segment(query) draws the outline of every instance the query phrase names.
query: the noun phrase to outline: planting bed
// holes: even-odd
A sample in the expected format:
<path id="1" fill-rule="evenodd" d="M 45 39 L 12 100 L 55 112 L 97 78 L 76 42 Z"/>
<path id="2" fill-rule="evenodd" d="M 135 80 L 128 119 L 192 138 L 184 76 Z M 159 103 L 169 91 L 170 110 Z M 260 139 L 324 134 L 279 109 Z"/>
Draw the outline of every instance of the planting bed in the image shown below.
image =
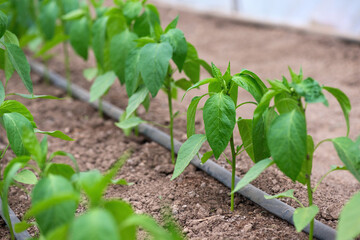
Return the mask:
<path id="1" fill-rule="evenodd" d="M 293 227 L 268 213 L 243 197 L 237 196 L 234 213 L 230 212 L 229 190 L 219 183 L 191 166 L 176 181 L 170 181 L 173 168 L 168 151 L 143 137 L 125 137 L 109 118 L 101 119 L 98 115 L 88 104 L 67 98 L 61 101 L 22 100 L 33 114 L 40 129 L 61 129 L 77 141 L 70 143 L 55 139 L 50 139 L 50 151 L 63 150 L 73 153 L 78 160 L 81 170 L 97 168 L 103 171 L 110 167 L 125 150 L 131 148 L 134 152 L 118 175 L 135 184 L 129 187 L 119 186 L 111 187 L 107 193 L 107 197 L 118 197 L 128 200 L 137 211 L 151 214 L 160 221 L 163 207 L 169 206 L 175 218 L 190 239 L 306 239 L 307 235 L 303 233 L 297 233 Z M 200 57 L 213 62 L 224 69 L 230 60 L 234 72 L 244 67 L 257 73 L 263 79 L 280 78 L 282 73 L 287 72 L 287 64 L 296 70 L 302 65 L 305 74 L 329 86 L 339 87 L 349 96 L 353 106 L 351 114 L 352 127 L 350 137 L 355 138 L 360 131 L 360 109 L 357 85 L 360 81 L 358 65 L 360 53 L 359 45 L 319 36 L 310 35 L 273 28 L 262 28 L 221 19 L 165 8 L 160 8 L 163 23 L 167 24 L 176 13 L 180 15 L 179 27 L 184 31 L 187 39 L 198 47 Z M 340 209 L 349 197 L 360 187 L 349 173 L 338 172 L 328 177 L 315 194 L 313 199 L 320 209 L 317 219 L 335 228 Z M 342 136 L 345 132 L 345 126 L 340 107 L 336 108 L 337 116 L 332 115 L 321 103 L 308 108 L 309 129 L 317 141 L 322 138 Z M 296 196 L 306 202 L 306 190 L 302 186 L 294 184 L 286 178 L 275 167 L 271 167 L 252 184 L 270 194 L 275 194 L 291 188 L 296 188 Z M 328 170 L 331 164 L 341 164 L 330 144 L 323 144 L 315 154 L 313 175 L 317 180 Z M 151 104 L 151 112 L 147 114 L 141 109 L 139 113 L 142 118 L 164 124 L 168 124 L 166 96 L 161 93 Z M 94 65 L 94 60 L 84 63 L 74 55 L 71 57 L 72 77 L 74 82 L 88 89 L 90 85 L 82 76 L 82 70 Z M 30 203 L 22 190 L 12 189 L 10 195 L 10 206 L 20 218 Z M 51 94 L 57 96 L 66 96 L 62 91 L 45 84 L 39 76 L 32 74 L 36 94 Z M 124 109 L 127 103 L 125 90 L 116 84 L 106 99 Z M 175 137 L 183 142 L 186 138 L 186 117 L 182 114 L 175 122 Z M 251 160 L 244 156 L 240 156 L 237 166 L 237 175 L 243 175 L 252 165 Z M 175 109 L 184 112 L 192 96 L 198 95 L 198 90 L 194 90 L 184 99 L 185 103 L 175 102 Z M 61 56 L 56 56 L 50 63 L 50 68 L 64 75 Z M 240 113 L 245 117 L 249 117 L 254 109 L 243 107 Z M 9 90 L 21 87 L 16 78 L 9 83 Z M 9 236 L 3 221 L 0 234 L 6 240 Z M 204 132 L 204 128 L 198 115 L 197 132 Z M 330 105 L 338 104 L 332 98 L 328 97 Z M 227 167 L 224 159 L 220 159 L 219 163 Z M 249 95 L 241 93 L 241 98 L 246 99 Z M 288 200 L 288 204 L 296 206 L 295 202 Z M 0 143 L 5 146 L 3 137 Z"/>

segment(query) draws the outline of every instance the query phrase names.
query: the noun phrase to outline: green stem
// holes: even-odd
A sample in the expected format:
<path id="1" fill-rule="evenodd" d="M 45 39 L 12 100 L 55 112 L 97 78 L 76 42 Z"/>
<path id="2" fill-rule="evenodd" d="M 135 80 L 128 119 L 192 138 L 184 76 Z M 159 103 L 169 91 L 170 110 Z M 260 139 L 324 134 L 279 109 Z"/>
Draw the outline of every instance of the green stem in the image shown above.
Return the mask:
<path id="1" fill-rule="evenodd" d="M 171 159 L 173 164 L 175 164 L 175 159 L 174 144 L 173 127 L 173 122 L 174 118 L 173 117 L 172 100 L 171 82 L 171 80 L 170 79 L 168 86 L 168 94 L 167 92 L 168 98 L 169 112 L 170 122 L 169 129 L 170 127 L 170 132 L 171 150 Z"/>
<path id="2" fill-rule="evenodd" d="M 313 191 L 312 191 L 310 175 L 308 175 L 307 188 L 308 195 L 309 207 L 312 206 L 313 202 Z M 314 225 L 314 219 L 312 219 L 310 223 L 309 240 L 312 240 L 313 239 Z"/>
<path id="3" fill-rule="evenodd" d="M 232 174 L 231 191 L 231 211 L 234 211 L 234 201 L 235 193 L 233 191 L 235 187 L 235 180 L 236 162 L 236 154 L 234 144 L 234 139 L 232 134 L 230 141 L 231 150 L 232 158 L 231 167 L 232 165 Z"/>
<path id="4" fill-rule="evenodd" d="M 72 95 L 71 86 L 70 66 L 69 56 L 68 45 L 66 41 L 63 44 L 64 57 L 65 71 L 67 83 L 67 92 L 68 96 L 70 96 Z"/>

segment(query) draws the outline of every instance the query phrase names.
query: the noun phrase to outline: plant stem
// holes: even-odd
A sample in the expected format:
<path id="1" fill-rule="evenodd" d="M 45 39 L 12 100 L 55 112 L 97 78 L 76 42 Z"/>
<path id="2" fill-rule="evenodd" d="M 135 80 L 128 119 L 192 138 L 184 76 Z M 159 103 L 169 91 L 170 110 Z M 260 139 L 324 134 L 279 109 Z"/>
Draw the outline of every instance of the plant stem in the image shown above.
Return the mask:
<path id="1" fill-rule="evenodd" d="M 171 82 L 170 78 L 169 80 L 168 85 L 168 94 L 167 92 L 168 97 L 169 113 L 170 120 L 170 124 L 169 129 L 170 127 L 170 132 L 171 150 L 171 159 L 173 164 L 175 164 L 175 158 L 174 145 L 173 128 L 173 122 L 174 118 L 173 117 L 172 100 Z"/>
<path id="2" fill-rule="evenodd" d="M 67 92 L 68 96 L 70 96 L 72 95 L 71 88 L 71 83 L 70 68 L 69 53 L 68 49 L 68 45 L 66 41 L 63 44 L 64 58 L 65 68 L 67 84 Z"/>
<path id="3" fill-rule="evenodd" d="M 312 191 L 310 175 L 308 175 L 307 188 L 308 195 L 309 207 L 312 206 L 313 202 L 313 191 Z M 314 219 L 312 219 L 310 223 L 309 238 L 309 240 L 312 240 L 313 239 L 314 225 Z"/>
<path id="4" fill-rule="evenodd" d="M 236 154 L 234 145 L 234 141 L 233 134 L 230 139 L 231 152 L 232 156 L 232 160 L 231 164 L 232 168 L 232 174 L 231 191 L 231 211 L 234 211 L 234 201 L 235 193 L 233 191 L 235 187 L 235 180 L 236 162 Z"/>

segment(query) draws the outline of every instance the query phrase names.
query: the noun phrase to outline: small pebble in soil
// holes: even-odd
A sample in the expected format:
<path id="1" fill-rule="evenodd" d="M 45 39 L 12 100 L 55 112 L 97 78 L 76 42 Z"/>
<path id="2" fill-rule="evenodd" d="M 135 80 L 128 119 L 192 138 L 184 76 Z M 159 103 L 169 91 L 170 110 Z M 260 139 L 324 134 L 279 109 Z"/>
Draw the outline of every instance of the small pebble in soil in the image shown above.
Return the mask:
<path id="1" fill-rule="evenodd" d="M 247 224 L 243 227 L 242 232 L 248 232 L 252 229 L 253 225 L 249 223 L 250 224 Z"/>
<path id="2" fill-rule="evenodd" d="M 206 183 L 204 182 L 202 182 L 200 186 L 200 187 L 205 188 L 206 187 Z"/>

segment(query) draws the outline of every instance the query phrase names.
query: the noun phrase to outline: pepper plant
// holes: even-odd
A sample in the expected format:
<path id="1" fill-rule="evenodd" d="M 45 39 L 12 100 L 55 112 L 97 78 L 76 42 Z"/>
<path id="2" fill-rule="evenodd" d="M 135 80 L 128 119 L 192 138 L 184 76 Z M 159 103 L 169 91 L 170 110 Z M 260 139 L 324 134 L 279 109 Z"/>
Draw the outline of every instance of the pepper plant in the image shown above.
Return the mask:
<path id="1" fill-rule="evenodd" d="M 325 90 L 336 98 L 342 109 L 346 121 L 347 129 L 346 134 L 348 136 L 350 127 L 349 120 L 349 113 L 351 109 L 351 105 L 347 96 L 339 89 L 326 86 L 320 86 L 319 83 L 310 77 L 303 79 L 302 70 L 299 74 L 295 74 L 289 67 L 292 80 L 290 83 L 284 76 L 282 81 L 276 80 L 269 80 L 271 88 L 262 98 L 254 113 L 252 121 L 252 127 L 240 134 L 244 135 L 245 133 L 252 136 L 253 153 L 255 157 L 256 164 L 250 169 L 237 185 L 233 193 L 237 191 L 256 178 L 263 171 L 270 166 L 274 164 L 288 177 L 293 181 L 296 181 L 306 186 L 308 195 L 308 205 L 306 206 L 302 203 L 293 195 L 294 189 L 272 196 L 265 196 L 266 199 L 289 197 L 297 201 L 300 207 L 295 210 L 293 217 L 296 230 L 301 231 L 310 223 L 309 239 L 313 239 L 314 219 L 319 210 L 313 201 L 313 194 L 326 176 L 333 171 L 342 170 L 346 170 L 346 167 L 334 166 L 314 185 L 312 184 L 311 177 L 314 151 L 323 143 L 329 141 L 333 142 L 341 160 L 346 161 L 347 155 L 342 153 L 343 142 L 343 138 L 327 139 L 321 141 L 315 145 L 312 136 L 307 134 L 307 125 L 306 121 L 307 105 L 314 103 L 321 103 L 328 107 L 328 102 L 323 92 Z M 271 99 L 274 99 L 274 105 L 270 106 Z"/>
<path id="2" fill-rule="evenodd" d="M 212 72 L 213 78 L 204 79 L 188 89 L 187 91 L 208 83 L 208 93 L 193 98 L 187 110 L 187 140 L 181 147 L 179 151 L 177 160 L 172 178 L 172 180 L 179 176 L 185 169 L 193 158 L 198 152 L 204 142 L 207 140 L 212 150 L 203 155 L 200 162 L 205 163 L 213 154 L 216 160 L 223 154 L 225 155 L 227 162 L 232 166 L 232 184 L 231 191 L 235 186 L 236 157 L 242 152 L 251 148 L 247 144 L 247 139 L 243 138 L 243 144 L 235 146 L 233 133 L 236 123 L 236 109 L 246 104 L 253 104 L 257 105 L 260 101 L 261 97 L 266 93 L 267 89 L 264 84 L 256 74 L 248 70 L 243 70 L 239 73 L 232 76 L 230 72 L 230 62 L 227 71 L 222 75 L 219 69 L 212 63 Z M 199 102 L 204 96 L 209 96 L 204 105 L 203 110 L 203 119 L 205 127 L 205 134 L 195 134 L 195 116 Z M 245 102 L 238 104 L 238 91 L 239 87 L 243 88 L 249 92 L 254 98 L 256 102 Z M 230 143 L 231 161 L 223 152 Z M 234 211 L 234 194 L 232 190 L 231 197 L 231 210 Z M 239 127 L 242 125 L 238 122 Z"/>

